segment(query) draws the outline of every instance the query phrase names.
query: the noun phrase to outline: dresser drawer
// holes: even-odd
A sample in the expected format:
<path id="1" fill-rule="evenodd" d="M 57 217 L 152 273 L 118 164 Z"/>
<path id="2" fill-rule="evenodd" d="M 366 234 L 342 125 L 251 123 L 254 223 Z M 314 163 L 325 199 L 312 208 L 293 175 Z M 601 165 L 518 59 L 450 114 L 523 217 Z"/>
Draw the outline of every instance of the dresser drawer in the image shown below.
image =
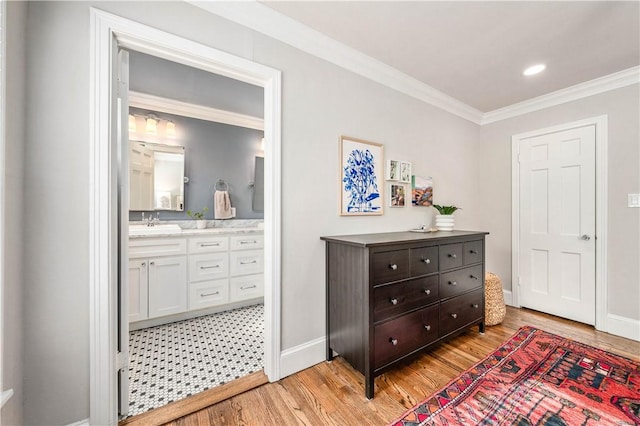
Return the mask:
<path id="1" fill-rule="evenodd" d="M 264 259 L 263 250 L 249 250 L 245 251 L 230 252 L 230 272 L 232 276 L 253 274 L 262 273 L 264 265 Z"/>
<path id="2" fill-rule="evenodd" d="M 371 259 L 372 283 L 375 285 L 404 279 L 409 277 L 409 249 L 404 249 L 402 250 L 397 250 L 384 252 L 380 252 L 372 254 Z"/>
<path id="3" fill-rule="evenodd" d="M 216 279 L 219 278 L 226 278 L 228 275 L 228 271 L 229 257 L 227 253 L 209 253 L 205 254 L 189 255 L 188 265 L 189 281 L 192 282 Z"/>
<path id="4" fill-rule="evenodd" d="M 439 262 L 440 270 L 445 270 L 454 268 L 459 267 L 463 265 L 463 243 L 457 244 L 450 244 L 444 245 L 440 247 L 439 256 Z"/>
<path id="5" fill-rule="evenodd" d="M 438 249 L 437 245 L 432 247 L 425 247 L 410 250 L 410 270 L 411 276 L 419 276 L 438 272 Z"/>
<path id="6" fill-rule="evenodd" d="M 150 238 L 148 239 L 130 239 L 128 249 L 129 258 L 139 258 L 148 257 L 169 256 L 182 255 L 186 254 L 186 248 L 187 246 L 186 239 L 182 238 Z"/>
<path id="7" fill-rule="evenodd" d="M 227 251 L 229 246 L 229 237 L 225 236 L 205 236 L 201 237 L 193 237 L 189 238 L 188 249 L 190 254 L 194 254 L 214 252 L 220 252 Z"/>
<path id="8" fill-rule="evenodd" d="M 231 278 L 230 283 L 230 300 L 231 302 L 256 298 L 264 296 L 264 275 L 258 273 L 257 275 L 253 275 Z"/>
<path id="9" fill-rule="evenodd" d="M 465 292 L 473 289 L 477 287 L 481 287 L 483 282 L 482 277 L 482 265 L 478 265 L 476 266 L 470 267 L 446 273 L 440 276 L 440 281 L 439 294 L 441 298 L 448 298 Z"/>
<path id="10" fill-rule="evenodd" d="M 375 345 L 374 368 L 379 368 L 419 348 L 437 340 L 439 337 L 439 309 L 438 305 L 434 305 L 381 324 L 376 326 L 374 332 Z"/>
<path id="11" fill-rule="evenodd" d="M 431 276 L 378 287 L 374 289 L 374 321 L 380 321 L 393 316 L 438 301 L 438 276 Z"/>
<path id="12" fill-rule="evenodd" d="M 264 239 L 263 235 L 257 234 L 246 234 L 244 235 L 230 236 L 230 244 L 231 250 L 241 250 L 258 249 L 263 248 L 264 244 Z"/>
<path id="13" fill-rule="evenodd" d="M 460 328 L 476 321 L 480 322 L 483 318 L 483 291 L 480 289 L 475 291 L 453 298 L 441 303 L 440 308 L 440 333 L 443 336 Z"/>
<path id="14" fill-rule="evenodd" d="M 482 262 L 484 258 L 483 253 L 483 241 L 472 241 L 470 242 L 465 242 L 463 245 L 463 261 L 464 265 L 467 265 Z"/>
<path id="15" fill-rule="evenodd" d="M 189 285 L 188 304 L 188 309 L 191 310 L 201 309 L 222 304 L 229 302 L 229 279 L 218 279 L 220 280 L 207 281 L 195 283 Z"/>

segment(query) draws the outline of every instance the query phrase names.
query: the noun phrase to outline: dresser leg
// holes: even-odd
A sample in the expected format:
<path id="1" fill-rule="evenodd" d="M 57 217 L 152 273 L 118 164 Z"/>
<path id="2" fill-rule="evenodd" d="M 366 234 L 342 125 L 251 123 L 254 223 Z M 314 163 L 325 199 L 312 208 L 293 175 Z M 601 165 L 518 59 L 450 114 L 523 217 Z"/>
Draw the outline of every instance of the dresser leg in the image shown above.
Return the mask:
<path id="1" fill-rule="evenodd" d="M 485 332 L 485 323 L 484 321 L 479 324 L 479 333 L 484 334 Z"/>
<path id="2" fill-rule="evenodd" d="M 326 350 L 327 350 L 326 356 L 326 360 L 328 361 L 332 361 L 334 357 L 333 355 L 333 351 L 331 347 L 330 347 L 328 343 L 327 342 L 327 346 Z"/>
<path id="3" fill-rule="evenodd" d="M 368 399 L 373 399 L 374 395 L 374 377 L 373 377 L 369 375 L 365 375 L 365 394 Z"/>

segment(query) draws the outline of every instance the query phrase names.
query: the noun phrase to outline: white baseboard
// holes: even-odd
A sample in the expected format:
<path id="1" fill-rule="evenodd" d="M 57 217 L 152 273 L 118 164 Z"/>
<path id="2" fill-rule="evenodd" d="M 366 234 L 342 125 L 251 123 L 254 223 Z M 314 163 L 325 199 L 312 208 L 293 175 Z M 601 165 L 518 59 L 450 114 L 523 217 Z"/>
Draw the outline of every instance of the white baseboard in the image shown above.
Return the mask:
<path id="1" fill-rule="evenodd" d="M 66 426 L 90 426 L 90 421 L 89 419 L 86 419 L 72 423 Z"/>
<path id="2" fill-rule="evenodd" d="M 513 298 L 512 291 L 503 289 L 504 300 L 506 305 L 513 306 Z"/>
<path id="3" fill-rule="evenodd" d="M 640 341 L 640 321 L 612 314 L 607 314 L 607 323 L 606 327 L 608 333 L 623 337 L 637 341 Z"/>
<path id="4" fill-rule="evenodd" d="M 326 339 L 324 336 L 282 351 L 280 362 L 280 377 L 283 378 L 290 375 L 310 367 L 323 361 L 326 359 Z"/>

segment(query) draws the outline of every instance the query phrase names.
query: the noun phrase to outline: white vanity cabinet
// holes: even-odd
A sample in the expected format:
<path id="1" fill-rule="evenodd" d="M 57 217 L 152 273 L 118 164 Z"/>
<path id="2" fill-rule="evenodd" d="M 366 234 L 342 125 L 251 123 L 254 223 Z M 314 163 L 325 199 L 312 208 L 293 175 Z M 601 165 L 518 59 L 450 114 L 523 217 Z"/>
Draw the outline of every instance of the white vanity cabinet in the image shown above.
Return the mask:
<path id="1" fill-rule="evenodd" d="M 166 238 L 160 239 L 151 238 L 147 239 L 129 239 L 129 321 L 134 322 L 183 312 L 187 310 L 187 272 L 186 239 L 182 238 Z"/>
<path id="2" fill-rule="evenodd" d="M 189 279 L 188 306 L 189 310 L 196 310 L 229 303 L 229 236 L 215 236 L 208 236 L 190 237 L 188 245 L 189 257 Z"/>

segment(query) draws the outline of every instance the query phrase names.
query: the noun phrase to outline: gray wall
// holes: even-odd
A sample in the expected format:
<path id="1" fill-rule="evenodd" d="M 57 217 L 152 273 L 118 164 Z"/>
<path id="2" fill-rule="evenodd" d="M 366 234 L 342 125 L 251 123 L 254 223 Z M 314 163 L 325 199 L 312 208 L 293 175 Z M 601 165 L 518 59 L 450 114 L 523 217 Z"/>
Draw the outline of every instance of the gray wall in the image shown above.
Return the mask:
<path id="1" fill-rule="evenodd" d="M 160 140 L 166 144 L 185 146 L 185 176 L 189 177 L 189 183 L 185 184 L 185 212 L 160 211 L 160 219 L 189 220 L 186 210 L 201 211 L 204 206 L 209 208 L 205 218 L 214 219 L 214 186 L 218 179 L 224 179 L 229 185 L 229 192 L 232 206 L 236 208 L 236 219 L 263 219 L 263 212 L 253 212 L 252 207 L 252 190 L 248 184 L 253 181 L 254 169 L 254 160 L 256 155 L 263 155 L 261 148 L 262 131 L 162 113 L 154 113 L 162 119 L 171 119 L 176 123 L 177 138 L 170 140 Z M 145 115 L 150 111 L 130 107 L 130 113 Z M 140 220 L 141 216 L 140 212 L 130 212 L 130 220 Z"/>
<path id="2" fill-rule="evenodd" d="M 640 86 L 634 85 L 481 127 L 482 148 L 479 159 L 485 166 L 485 171 L 482 175 L 484 203 L 488 208 L 481 210 L 483 227 L 491 233 L 487 246 L 487 268 L 500 276 L 506 289 L 511 288 L 511 135 L 517 134 L 606 114 L 608 115 L 608 243 L 607 248 L 608 278 L 608 313 L 634 320 L 640 319 L 640 288 L 639 284 L 640 266 L 640 208 L 627 208 L 627 194 L 640 192 Z"/>
<path id="3" fill-rule="evenodd" d="M 287 349 L 325 335 L 324 250 L 320 235 L 403 230 L 432 220 L 429 208 L 386 209 L 382 217 L 338 217 L 338 137 L 343 134 L 385 144 L 385 157 L 413 161 L 414 173 L 434 176 L 436 202 L 444 204 L 453 203 L 464 207 L 457 216 L 458 229 L 486 229 L 495 233 L 488 237 L 490 247 L 502 247 L 501 231 L 487 215 L 497 210 L 484 193 L 489 168 L 498 170 L 503 177 L 505 164 L 493 165 L 506 155 L 505 136 L 555 122 L 551 112 L 539 113 L 548 118 L 496 131 L 495 138 L 473 124 L 225 20 L 208 15 L 188 4 L 167 2 L 99 3 L 102 9 L 279 69 L 283 72 L 282 107 L 282 349 Z M 28 123 L 25 149 L 24 221 L 30 225 L 24 228 L 25 257 L 30 261 L 24 272 L 24 375 L 25 424 L 66 424 L 89 417 L 89 312 L 88 308 L 89 186 L 89 8 L 86 2 L 29 2 L 27 50 L 29 69 L 27 75 Z M 623 292 L 611 301 L 611 311 L 627 315 L 632 298 Z M 637 269 L 623 269 L 615 262 L 610 262 L 612 277 L 637 278 Z M 623 111 L 611 124 L 626 134 L 637 121 L 619 122 L 627 116 Z M 489 197 L 506 210 L 502 226 L 509 221 L 507 194 Z M 559 121 L 593 115 L 577 106 Z M 611 165 L 631 161 L 619 156 L 629 143 L 612 152 Z M 619 239 L 617 227 L 613 241 L 630 247 Z M 621 219 L 633 230 L 632 217 Z M 619 284 L 611 281 L 612 294 Z M 611 185 L 622 181 L 615 177 Z M 492 179 L 488 182 L 504 187 Z"/>
<path id="4" fill-rule="evenodd" d="M 4 425 L 17 425 L 23 423 L 23 376 L 24 372 L 23 357 L 23 302 L 24 298 L 23 271 L 23 254 L 25 247 L 23 243 L 23 208 L 25 121 L 26 45 L 27 4 L 20 2 L 7 2 L 7 27 L 6 52 L 7 57 L 6 82 L 6 140 L 4 177 L 5 181 L 5 208 L 4 227 L 5 233 L 3 265 L 4 269 L 3 330 L 2 354 L 3 360 L 3 389 L 14 389 L 14 395 L 2 409 L 0 423 Z"/>

